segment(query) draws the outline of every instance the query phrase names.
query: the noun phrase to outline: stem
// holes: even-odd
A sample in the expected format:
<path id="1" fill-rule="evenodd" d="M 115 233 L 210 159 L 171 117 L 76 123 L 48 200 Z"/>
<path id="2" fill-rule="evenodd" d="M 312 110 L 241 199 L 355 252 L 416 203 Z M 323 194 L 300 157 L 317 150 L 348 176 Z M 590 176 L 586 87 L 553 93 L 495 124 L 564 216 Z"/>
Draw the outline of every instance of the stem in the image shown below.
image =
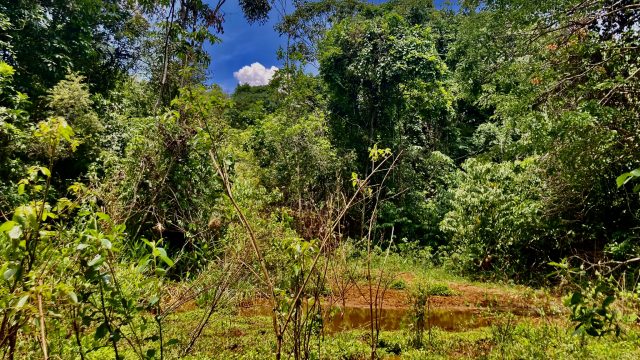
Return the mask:
<path id="1" fill-rule="evenodd" d="M 76 343 L 78 347 L 81 360 L 85 360 L 85 356 L 80 337 L 80 330 L 77 322 L 75 310 L 74 313 L 73 327 Z"/>
<path id="2" fill-rule="evenodd" d="M 354 203 L 357 196 L 364 188 L 373 175 L 376 174 L 388 158 L 386 158 L 378 164 L 372 171 L 361 183 L 356 191 L 336 218 L 328 229 L 325 235 L 312 264 L 309 273 L 305 278 L 302 287 L 304 289 L 311 276 L 312 272 L 316 267 L 323 250 L 330 239 L 333 232 L 341 220 Z M 293 310 L 291 308 L 283 325 L 283 332 L 286 327 L 290 319 Z M 387 174 L 393 169 L 399 157 L 394 158 L 390 166 L 387 170 Z M 302 291 L 298 291 L 294 300 L 297 300 L 301 295 Z"/>
<path id="3" fill-rule="evenodd" d="M 110 335 L 110 340 L 111 340 L 115 355 L 115 359 L 119 359 L 120 358 L 118 352 L 117 344 L 113 335 L 113 331 L 110 323 L 106 309 L 104 297 L 103 286 L 102 281 L 100 281 L 100 292 L 101 310 Z"/>
<path id="4" fill-rule="evenodd" d="M 217 158 L 216 148 L 212 145 L 208 153 L 214 166 L 224 185 L 225 192 L 247 232 L 249 236 L 252 247 L 260 265 L 262 273 L 270 291 L 272 307 L 272 319 L 273 327 L 276 337 L 277 346 L 276 351 L 276 359 L 280 359 L 282 340 L 282 333 L 285 331 L 279 327 L 276 313 L 277 307 L 277 297 L 274 286 L 266 266 L 266 262 L 259 248 L 257 238 L 253 229 L 233 195 L 228 174 L 224 168 L 220 164 Z M 212 142 L 214 141 L 211 131 L 207 123 L 203 121 L 203 126 L 206 130 Z"/>
<path id="5" fill-rule="evenodd" d="M 41 348 L 42 346 L 43 356 L 44 360 L 48 360 L 49 358 L 48 354 L 47 341 L 45 322 L 42 297 L 41 293 L 41 289 L 43 285 L 42 278 L 38 282 L 40 289 L 37 294 L 38 310 L 39 316 L 40 332 Z"/>
<path id="6" fill-rule="evenodd" d="M 172 0 L 169 13 L 167 17 L 168 26 L 167 31 L 165 37 L 163 67 L 163 71 L 160 90 L 158 99 L 156 103 L 155 110 L 156 110 L 162 100 L 164 93 L 164 89 L 165 89 L 168 70 L 169 56 L 169 38 L 172 30 L 174 13 L 175 3 L 176 0 Z"/>

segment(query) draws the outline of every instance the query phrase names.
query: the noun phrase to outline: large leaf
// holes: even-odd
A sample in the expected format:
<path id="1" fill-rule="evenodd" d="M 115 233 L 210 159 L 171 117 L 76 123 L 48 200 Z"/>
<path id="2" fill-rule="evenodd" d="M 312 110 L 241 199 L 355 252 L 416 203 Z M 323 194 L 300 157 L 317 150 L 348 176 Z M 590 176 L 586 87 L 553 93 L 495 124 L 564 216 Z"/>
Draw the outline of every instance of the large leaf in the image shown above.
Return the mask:
<path id="1" fill-rule="evenodd" d="M 15 225 L 12 229 L 7 232 L 7 234 L 11 239 L 15 240 L 20 238 L 22 234 L 22 230 L 20 226 L 19 225 Z"/>
<path id="2" fill-rule="evenodd" d="M 16 268 L 8 268 L 3 274 L 3 276 L 4 280 L 8 281 L 9 280 L 16 274 L 17 270 Z"/>
<path id="3" fill-rule="evenodd" d="M 12 229 L 18 224 L 14 221 L 7 221 L 0 225 L 0 232 L 7 232 Z"/>
<path id="4" fill-rule="evenodd" d="M 96 340 L 104 338 L 107 335 L 109 331 L 109 327 L 107 323 L 105 322 L 103 322 L 96 330 L 94 336 L 94 337 Z"/>
<path id="5" fill-rule="evenodd" d="M 21 297 L 16 304 L 16 309 L 21 309 L 27 302 L 29 298 L 29 296 L 28 294 Z"/>
<path id="6" fill-rule="evenodd" d="M 75 305 L 76 304 L 78 303 L 78 298 L 75 292 L 71 291 L 67 291 L 66 293 L 67 295 Z"/>

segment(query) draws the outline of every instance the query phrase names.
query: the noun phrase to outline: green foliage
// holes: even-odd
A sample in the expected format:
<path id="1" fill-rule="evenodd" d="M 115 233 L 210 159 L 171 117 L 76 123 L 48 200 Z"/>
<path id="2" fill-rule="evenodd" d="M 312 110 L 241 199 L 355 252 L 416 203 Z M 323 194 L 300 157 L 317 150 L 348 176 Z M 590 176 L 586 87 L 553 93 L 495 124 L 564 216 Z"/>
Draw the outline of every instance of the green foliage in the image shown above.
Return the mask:
<path id="1" fill-rule="evenodd" d="M 428 284 L 427 289 L 426 291 L 428 295 L 433 296 L 452 296 L 456 294 L 454 291 L 449 288 L 446 284 L 436 283 L 431 283 L 433 284 Z"/>
<path id="2" fill-rule="evenodd" d="M 0 342 L 7 345 L 12 357 L 16 352 L 33 351 L 38 348 L 15 342 L 22 334 L 37 333 L 37 319 L 40 325 L 40 344 L 43 352 L 62 357 L 86 353 L 104 346 L 112 346 L 117 358 L 119 340 L 126 340 L 129 344 L 137 342 L 139 354 L 143 358 L 155 349 L 144 349 L 149 345 L 140 341 L 139 336 L 148 329 L 143 312 L 158 305 L 162 282 L 161 277 L 173 263 L 168 257 L 165 250 L 151 243 L 151 256 L 140 259 L 138 267 L 132 266 L 128 271 L 146 275 L 146 280 L 138 282 L 136 291 L 125 293 L 122 288 L 118 257 L 126 236 L 124 226 L 113 222 L 108 215 L 97 210 L 94 194 L 81 184 L 75 184 L 68 189 L 74 198 L 60 197 L 50 204 L 52 169 L 40 165 L 29 168 L 27 176 L 19 182 L 17 189 L 23 203 L 12 211 L 12 218 L 0 225 L 0 255 L 3 261 L 0 270 L 2 274 L 0 297 L 2 324 L 0 331 Z M 33 134 L 34 140 L 40 144 L 50 164 L 67 151 L 74 151 L 77 145 L 74 131 L 63 118 L 53 117 L 39 124 Z M 48 333 L 60 339 L 71 330 L 74 337 L 66 343 L 48 343 L 43 327 L 46 322 Z"/>
<path id="3" fill-rule="evenodd" d="M 275 109 L 278 102 L 276 96 L 275 89 L 269 85 L 261 86 L 239 85 L 235 90 L 231 97 L 233 104 L 228 111 L 228 115 L 230 119 L 230 124 L 237 128 L 245 128 L 246 126 L 253 125 L 264 118 L 265 115 L 272 113 Z"/>
<path id="4" fill-rule="evenodd" d="M 267 117 L 252 129 L 251 147 L 259 165 L 263 170 L 261 176 L 262 182 L 268 189 L 279 189 L 292 206 L 304 202 L 322 199 L 331 189 L 331 179 L 334 177 L 340 163 L 335 150 L 327 138 L 327 125 L 323 114 L 318 112 L 295 118 L 291 118 L 282 112 Z"/>
<path id="5" fill-rule="evenodd" d="M 77 74 L 69 74 L 52 88 L 48 92 L 47 101 L 52 114 L 56 116 L 64 116 L 82 140 L 88 142 L 94 142 L 98 140 L 97 136 L 102 128 L 97 115 L 92 108 L 93 103 L 88 87 L 84 82 L 85 78 Z"/>
<path id="6" fill-rule="evenodd" d="M 3 53 L 7 52 L 17 72 L 16 81 L 17 89 L 38 98 L 65 77 L 69 71 L 78 72 L 86 76 L 92 88 L 104 94 L 114 86 L 119 76 L 129 69 L 137 49 L 136 41 L 144 28 L 138 25 L 142 18 L 133 3 L 108 0 L 31 2 L 22 0 L 5 3 L 0 7 L 1 18 L 6 20 L 0 42 Z"/>
<path id="7" fill-rule="evenodd" d="M 286 34 L 289 37 L 290 41 L 286 50 L 289 56 L 294 58 L 299 57 L 305 62 L 310 63 L 317 60 L 317 45 L 324 37 L 328 29 L 343 20 L 348 19 L 357 14 L 370 14 L 375 12 L 373 5 L 361 0 L 323 0 L 319 1 L 311 0 L 298 0 L 295 9 L 292 13 L 285 15 L 275 28 L 282 35 Z"/>
<path id="8" fill-rule="evenodd" d="M 209 44 L 218 43 L 225 16 L 219 4 L 198 0 L 104 0 L 38 1 L 16 0 L 0 4 L 0 349 L 7 358 L 203 358 L 207 356 L 265 358 L 275 352 L 301 358 L 362 358 L 379 347 L 379 355 L 527 358 L 617 357 L 638 341 L 604 336 L 621 333 L 626 305 L 637 310 L 638 228 L 640 224 L 640 106 L 639 9 L 632 0 L 462 1 L 457 8 L 438 8 L 431 0 L 393 0 L 379 6 L 357 0 L 294 1 L 295 10 L 266 0 L 239 1 L 248 22 L 264 22 L 272 6 L 286 11 L 276 30 L 288 36 L 287 48 L 278 51 L 285 64 L 266 87 L 238 86 L 231 96 L 208 84 Z M 516 325 L 512 317 L 501 318 L 492 328 L 458 335 L 438 331 L 425 348 L 423 335 L 430 297 L 456 295 L 443 282 L 408 284 L 389 275 L 399 267 L 423 272 L 439 262 L 459 272 L 520 282 L 542 282 L 550 260 L 558 269 L 560 288 L 573 291 L 566 301 L 578 338 L 573 338 L 554 325 Z M 336 292 L 343 296 L 371 280 L 371 266 L 388 276 L 384 285 L 411 295 L 411 334 L 351 332 L 327 337 L 321 304 Z M 263 322 L 238 324 L 251 338 L 231 339 L 226 322 L 217 317 L 218 303 L 250 300 L 267 293 L 276 337 L 264 342 Z M 199 308 L 184 315 L 197 331 L 186 331 L 170 312 L 191 299 Z M 589 283 L 592 268 L 606 269 L 608 280 Z M 589 265 L 570 267 L 569 253 Z M 380 244 L 393 238 L 393 252 L 386 254 Z M 318 75 L 304 73 L 314 63 L 320 66 Z M 224 334 L 224 345 L 211 343 L 219 334 Z"/>
<path id="9" fill-rule="evenodd" d="M 640 169 L 636 169 L 629 172 L 625 173 L 624 173 L 617 178 L 616 181 L 618 188 L 622 187 L 625 184 L 638 178 L 640 178 Z M 633 187 L 633 192 L 640 192 L 640 188 L 638 184 Z"/>
<path id="10" fill-rule="evenodd" d="M 28 148 L 28 141 L 29 137 L 26 129 L 26 125 L 29 119 L 29 114 L 22 107 L 29 102 L 26 95 L 16 91 L 13 86 L 13 77 L 15 73 L 15 69 L 10 65 L 0 60 L 0 100 L 4 106 L 0 106 L 0 161 L 3 165 L 0 169 L 0 214 L 12 208 L 19 201 L 11 196 L 12 181 L 16 181 L 20 178 L 23 167 L 23 161 L 19 158 L 19 154 L 26 152 Z"/>
<path id="11" fill-rule="evenodd" d="M 406 289 L 407 285 L 405 281 L 401 279 L 396 279 L 391 283 L 390 288 L 396 290 L 402 290 Z"/>
<path id="12" fill-rule="evenodd" d="M 440 225 L 443 232 L 449 235 L 451 240 L 450 246 L 452 265 L 468 273 L 493 270 L 505 277 L 515 278 L 529 274 L 532 266 L 541 266 L 536 261 L 560 249 L 562 244 L 551 242 L 544 230 L 547 225 L 543 216 L 544 205 L 540 191 L 542 180 L 539 175 L 536 158 L 529 158 L 518 162 L 486 163 L 473 159 L 468 160 L 457 174 L 451 197 L 451 210 L 444 217 Z"/>
<path id="13" fill-rule="evenodd" d="M 526 262 L 535 257 L 541 265 L 549 254 L 541 249 L 557 249 L 561 258 L 570 248 L 580 253 L 613 241 L 620 243 L 634 238 L 633 229 L 637 224 L 637 198 L 617 189 L 613 180 L 626 170 L 637 167 L 638 100 L 624 94 L 637 92 L 637 81 L 629 81 L 637 75 L 638 59 L 626 56 L 626 48 L 638 43 L 638 35 L 617 15 L 624 14 L 627 19 L 637 19 L 640 14 L 625 3 L 589 2 L 575 12 L 577 1 L 555 2 L 489 1 L 479 10 L 474 2 L 467 3 L 468 12 L 460 17 L 458 37 L 451 45 L 447 60 L 453 70 L 459 90 L 459 110 L 465 110 L 471 127 L 476 129 L 469 143 L 472 156 L 497 165 L 538 156 L 538 186 L 543 192 L 520 190 L 536 203 L 537 215 L 521 213 L 524 232 L 536 249 L 532 251 L 510 251 L 508 255 Z M 577 19 L 588 19 L 578 28 L 568 30 Z M 546 219 L 537 225 L 532 216 Z M 552 240 L 541 241 L 543 233 Z M 538 229 L 533 233 L 529 233 L 530 225 Z"/>
<path id="14" fill-rule="evenodd" d="M 409 343 L 411 347 L 418 349 L 424 347 L 423 338 L 427 323 L 427 320 L 430 315 L 427 308 L 430 296 L 432 295 L 429 291 L 430 286 L 421 282 L 414 285 L 414 286 L 410 293 L 410 302 L 412 306 L 410 314 L 411 321 L 410 328 L 410 334 L 411 332 Z"/>
<path id="15" fill-rule="evenodd" d="M 354 148 L 362 151 L 376 142 L 388 144 L 395 148 L 410 145 L 425 146 L 434 144 L 435 140 L 428 131 L 441 131 L 445 122 L 450 99 L 444 83 L 446 68 L 435 51 L 429 28 L 422 26 L 410 26 L 396 13 L 370 19 L 356 18 L 336 25 L 328 34 L 322 44 L 320 56 L 320 71 L 327 84 L 330 96 L 329 107 L 334 117 L 332 124 L 335 138 L 341 148 Z"/>
<path id="16" fill-rule="evenodd" d="M 615 310 L 611 309 L 611 305 L 615 300 L 615 296 L 607 293 L 601 286 L 596 286 L 585 293 L 579 292 L 575 292 L 565 301 L 565 305 L 571 308 L 571 313 L 570 320 L 576 323 L 574 334 L 586 334 L 590 336 L 600 337 L 613 332 L 618 337 L 621 330 L 617 318 L 617 314 Z"/>
<path id="17" fill-rule="evenodd" d="M 142 245 L 136 238 L 141 237 L 157 240 L 164 238 L 167 249 L 171 256 L 176 256 L 181 250 L 188 249 L 184 259 L 173 271 L 185 274 L 193 272 L 206 264 L 206 258 L 215 251 L 213 244 L 222 229 L 222 222 L 210 227 L 210 220 L 217 217 L 215 207 L 221 195 L 221 187 L 207 153 L 209 144 L 202 127 L 206 124 L 217 134 L 222 134 L 226 125 L 223 114 L 229 102 L 218 88 L 193 87 L 183 89 L 180 96 L 173 101 L 173 108 L 160 115 L 140 118 L 128 117 L 116 120 L 126 123 L 127 129 L 124 152 L 121 158 L 117 152 L 109 155 L 104 182 L 100 184 L 100 193 L 114 219 L 126 224 L 131 231 L 134 239 L 129 245 L 134 253 Z"/>
<path id="18" fill-rule="evenodd" d="M 401 237 L 416 238 L 422 240 L 425 233 L 422 207 L 424 203 L 423 159 L 433 148 L 447 148 L 454 143 L 451 132 L 450 115 L 452 96 L 447 86 L 447 68 L 436 51 L 430 27 L 422 25 L 411 25 L 397 13 L 390 13 L 370 18 L 361 16 L 340 22 L 331 29 L 321 43 L 319 59 L 321 76 L 327 84 L 332 139 L 340 153 L 366 154 L 365 150 L 380 142 L 388 146 L 396 153 L 403 152 L 388 186 L 388 197 L 395 199 L 381 203 L 380 227 L 387 228 L 394 226 Z M 362 172 L 371 165 L 369 159 L 360 154 L 356 165 Z"/>

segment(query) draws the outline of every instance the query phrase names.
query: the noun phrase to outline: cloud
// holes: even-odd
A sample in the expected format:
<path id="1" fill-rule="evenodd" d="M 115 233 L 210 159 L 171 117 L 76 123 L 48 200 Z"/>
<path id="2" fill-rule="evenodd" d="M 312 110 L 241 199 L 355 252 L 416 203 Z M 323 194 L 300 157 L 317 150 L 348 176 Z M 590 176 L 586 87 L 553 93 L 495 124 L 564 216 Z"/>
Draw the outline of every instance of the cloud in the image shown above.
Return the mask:
<path id="1" fill-rule="evenodd" d="M 261 64 L 256 62 L 249 66 L 245 66 L 240 69 L 233 74 L 240 84 L 247 84 L 253 86 L 265 85 L 269 83 L 275 73 L 279 69 L 273 65 L 271 68 L 267 68 Z"/>

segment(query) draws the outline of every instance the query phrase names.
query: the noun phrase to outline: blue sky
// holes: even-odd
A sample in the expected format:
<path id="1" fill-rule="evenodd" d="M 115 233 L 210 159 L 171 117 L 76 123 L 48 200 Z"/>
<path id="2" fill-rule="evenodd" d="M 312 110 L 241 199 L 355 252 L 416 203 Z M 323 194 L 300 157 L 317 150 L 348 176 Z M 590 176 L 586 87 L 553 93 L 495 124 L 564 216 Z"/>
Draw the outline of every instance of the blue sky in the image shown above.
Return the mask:
<path id="1" fill-rule="evenodd" d="M 219 84 L 225 92 L 232 92 L 238 83 L 233 74 L 245 66 L 249 66 L 254 63 L 259 63 L 268 69 L 273 66 L 280 67 L 281 63 L 277 58 L 276 52 L 284 43 L 285 39 L 280 37 L 274 29 L 280 14 L 273 9 L 268 20 L 265 24 L 248 24 L 243 15 L 237 0 L 228 0 L 222 8 L 225 15 L 224 34 L 218 35 L 222 42 L 215 44 L 208 44 L 207 49 L 212 59 L 209 68 L 209 77 L 211 82 Z M 381 3 L 386 0 L 372 0 L 373 3 Z M 435 0 L 436 4 L 441 4 L 443 0 Z"/>

